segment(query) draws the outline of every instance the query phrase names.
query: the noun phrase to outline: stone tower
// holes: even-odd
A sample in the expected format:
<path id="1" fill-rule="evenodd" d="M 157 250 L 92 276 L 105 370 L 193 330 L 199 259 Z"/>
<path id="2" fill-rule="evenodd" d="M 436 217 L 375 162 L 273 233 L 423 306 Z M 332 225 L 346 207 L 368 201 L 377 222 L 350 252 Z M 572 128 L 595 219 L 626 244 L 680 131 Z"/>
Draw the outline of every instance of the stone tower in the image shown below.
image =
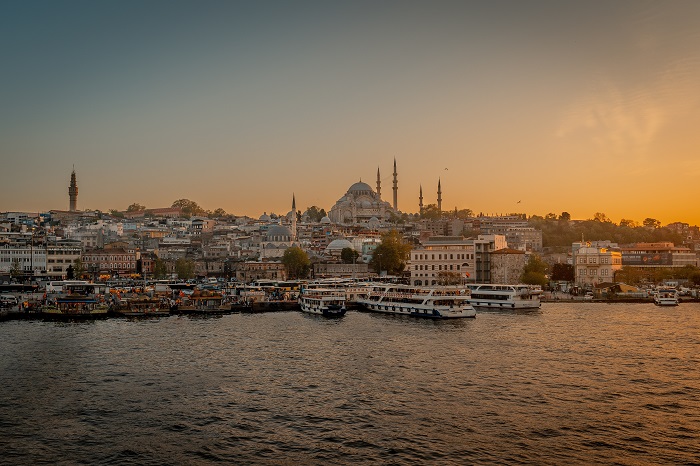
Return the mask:
<path id="1" fill-rule="evenodd" d="M 380 171 L 378 166 L 377 173 L 377 178 L 376 191 L 377 195 L 381 200 L 381 186 Z"/>
<path id="2" fill-rule="evenodd" d="M 438 182 L 437 199 L 437 206 L 438 212 L 441 216 L 442 211 L 441 207 L 442 199 L 441 183 L 440 178 Z"/>
<path id="3" fill-rule="evenodd" d="M 296 241 L 297 235 L 297 213 L 295 200 L 295 196 L 293 193 L 292 208 L 292 213 L 293 213 L 291 221 L 292 238 L 292 241 Z"/>
<path id="4" fill-rule="evenodd" d="M 77 211 L 78 185 L 77 187 L 76 174 L 73 167 L 69 189 L 69 211 L 73 212 Z"/>
<path id="5" fill-rule="evenodd" d="M 419 196 L 419 212 L 422 217 L 423 211 L 423 202 L 422 185 L 420 185 Z"/>
<path id="6" fill-rule="evenodd" d="M 394 159 L 393 184 L 393 209 L 398 212 L 397 204 L 398 184 L 396 162 L 395 157 Z"/>

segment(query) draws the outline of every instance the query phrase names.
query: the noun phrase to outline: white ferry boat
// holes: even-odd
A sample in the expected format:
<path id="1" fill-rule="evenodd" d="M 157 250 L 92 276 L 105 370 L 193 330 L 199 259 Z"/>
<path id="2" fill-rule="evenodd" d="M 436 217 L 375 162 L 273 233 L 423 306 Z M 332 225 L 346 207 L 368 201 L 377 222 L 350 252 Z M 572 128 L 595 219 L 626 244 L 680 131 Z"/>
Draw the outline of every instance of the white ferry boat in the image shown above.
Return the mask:
<path id="1" fill-rule="evenodd" d="M 654 294 L 654 304 L 658 306 L 675 306 L 679 305 L 678 291 L 674 288 L 658 288 Z"/>
<path id="2" fill-rule="evenodd" d="M 476 317 L 476 312 L 469 302 L 469 291 L 463 288 L 449 287 L 424 287 L 390 284 L 374 285 L 368 292 L 366 297 L 360 298 L 358 302 L 369 311 L 437 319 Z"/>
<path id="3" fill-rule="evenodd" d="M 321 279 L 309 282 L 305 286 L 306 289 L 317 288 L 333 289 L 335 290 L 345 292 L 345 304 L 348 309 L 352 309 L 358 307 L 359 299 L 366 297 L 367 293 L 370 289 L 371 283 L 354 280 L 354 279 L 331 278 L 329 279 Z"/>
<path id="4" fill-rule="evenodd" d="M 494 309 L 513 309 L 517 310 L 528 309 L 537 309 L 541 307 L 540 299 L 542 292 L 540 288 L 529 285 L 520 284 L 516 285 L 494 284 L 468 284 L 467 287 L 472 293 L 468 302 L 475 308 Z"/>
<path id="5" fill-rule="evenodd" d="M 306 288 L 301 291 L 299 298 L 299 304 L 303 312 L 322 315 L 326 317 L 340 317 L 346 314 L 346 309 L 345 303 L 346 299 L 345 293 L 342 289 Z"/>

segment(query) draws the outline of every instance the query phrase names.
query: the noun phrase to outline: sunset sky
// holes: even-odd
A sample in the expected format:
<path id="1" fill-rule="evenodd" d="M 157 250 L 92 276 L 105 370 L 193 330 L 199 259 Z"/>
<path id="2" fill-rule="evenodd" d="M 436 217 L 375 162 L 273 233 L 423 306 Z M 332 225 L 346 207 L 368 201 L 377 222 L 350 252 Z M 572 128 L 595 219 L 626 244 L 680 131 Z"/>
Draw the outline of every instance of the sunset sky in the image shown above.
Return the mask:
<path id="1" fill-rule="evenodd" d="M 419 185 L 423 185 L 424 203 L 435 203 L 438 178 L 442 183 L 443 209 L 466 208 L 486 214 L 518 212 L 541 215 L 566 211 L 576 219 L 592 218 L 599 211 L 613 220 L 655 218 L 666 224 L 677 220 L 700 225 L 700 1 L 403 1 L 293 2 L 261 1 L 6 1 L 0 7 L 0 152 L 2 164 L 0 211 L 68 210 L 68 186 L 73 165 L 78 177 L 80 209 L 123 210 L 134 201 L 149 207 L 168 207 L 175 199 L 189 198 L 207 209 L 257 217 L 264 212 L 287 213 L 294 192 L 300 210 L 314 204 L 327 210 L 359 179 L 375 187 L 377 167 L 381 170 L 383 199 L 391 201 L 391 165 L 396 157 L 399 174 L 399 210 L 417 212 Z"/>

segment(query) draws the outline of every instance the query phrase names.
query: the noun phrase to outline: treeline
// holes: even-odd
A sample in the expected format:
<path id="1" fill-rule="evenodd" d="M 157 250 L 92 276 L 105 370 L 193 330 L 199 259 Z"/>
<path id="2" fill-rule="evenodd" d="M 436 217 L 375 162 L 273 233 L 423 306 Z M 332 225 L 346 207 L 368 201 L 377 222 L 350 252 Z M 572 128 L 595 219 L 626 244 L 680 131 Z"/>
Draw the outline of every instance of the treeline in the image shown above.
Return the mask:
<path id="1" fill-rule="evenodd" d="M 654 219 L 646 219 L 642 226 L 631 221 L 623 221 L 619 224 L 615 224 L 602 214 L 596 214 L 596 218 L 583 221 L 571 221 L 569 215 L 565 212 L 558 216 L 550 214 L 545 217 L 537 216 L 531 216 L 528 220 L 529 225 L 534 228 L 542 230 L 543 242 L 543 247 L 550 248 L 570 248 L 572 243 L 582 241 L 600 241 L 609 240 L 621 245 L 642 242 L 672 242 L 676 245 L 682 244 L 684 237 L 668 227 L 660 227 L 660 222 Z"/>

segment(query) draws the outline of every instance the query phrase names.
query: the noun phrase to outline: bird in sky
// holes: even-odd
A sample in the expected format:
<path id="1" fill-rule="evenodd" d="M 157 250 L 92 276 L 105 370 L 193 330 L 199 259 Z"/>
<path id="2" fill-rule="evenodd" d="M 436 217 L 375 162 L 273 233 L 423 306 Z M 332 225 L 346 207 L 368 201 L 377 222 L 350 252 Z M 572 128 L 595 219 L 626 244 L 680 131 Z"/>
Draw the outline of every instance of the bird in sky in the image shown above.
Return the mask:
<path id="1" fill-rule="evenodd" d="M 522 202 L 520 200 L 516 202 L 518 203 L 518 204 Z"/>

